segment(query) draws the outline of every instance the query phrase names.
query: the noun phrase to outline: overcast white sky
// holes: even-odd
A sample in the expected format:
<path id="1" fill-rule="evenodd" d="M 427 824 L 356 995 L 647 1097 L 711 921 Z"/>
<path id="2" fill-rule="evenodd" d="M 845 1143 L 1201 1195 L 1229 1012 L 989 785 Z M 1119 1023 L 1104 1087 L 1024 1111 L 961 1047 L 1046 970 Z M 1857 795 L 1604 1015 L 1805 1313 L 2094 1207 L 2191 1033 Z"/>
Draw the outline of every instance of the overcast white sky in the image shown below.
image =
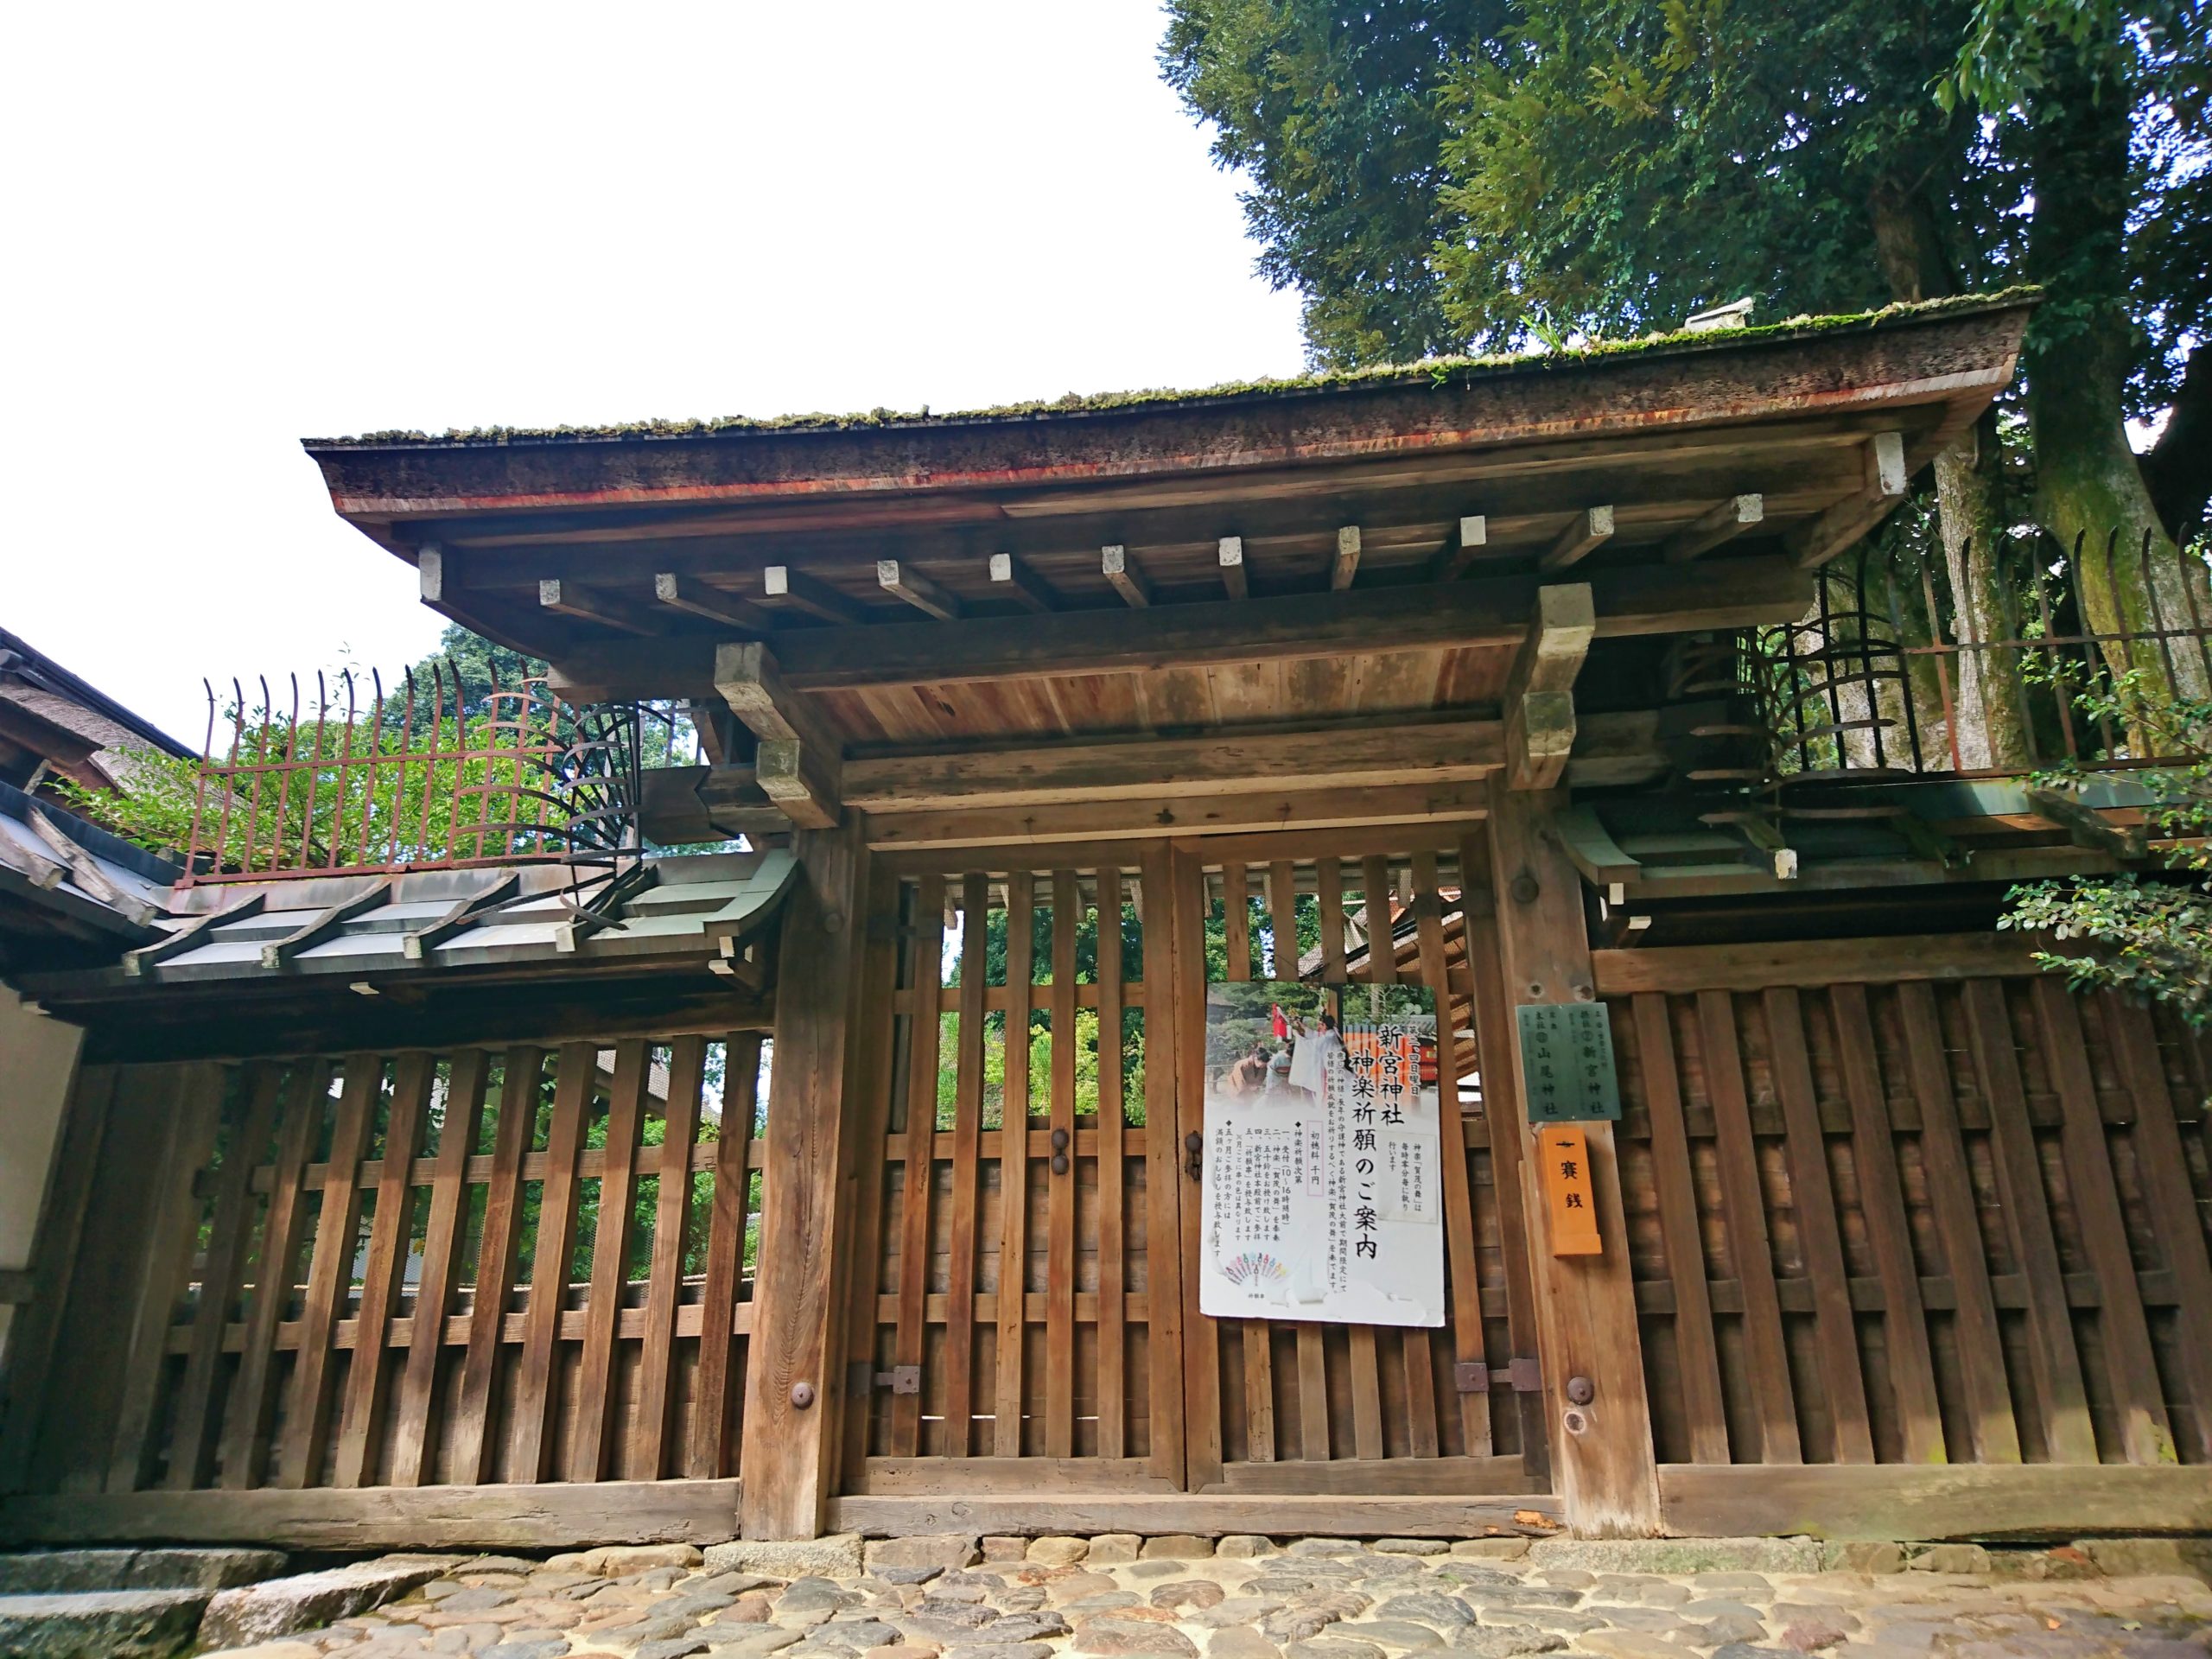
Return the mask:
<path id="1" fill-rule="evenodd" d="M 1 623 L 196 746 L 206 721 L 200 676 L 410 661 L 435 642 L 439 620 L 415 601 L 413 572 L 338 522 L 298 437 L 380 429 L 980 404 L 1134 386 L 1198 385 L 1298 368 L 1297 302 L 1256 280 L 1231 178 L 1217 172 L 1154 63 L 1162 20 L 1151 0 L 785 6 L 384 3 L 10 7 L 0 22 L 0 269 L 7 287 L 0 345 Z"/>

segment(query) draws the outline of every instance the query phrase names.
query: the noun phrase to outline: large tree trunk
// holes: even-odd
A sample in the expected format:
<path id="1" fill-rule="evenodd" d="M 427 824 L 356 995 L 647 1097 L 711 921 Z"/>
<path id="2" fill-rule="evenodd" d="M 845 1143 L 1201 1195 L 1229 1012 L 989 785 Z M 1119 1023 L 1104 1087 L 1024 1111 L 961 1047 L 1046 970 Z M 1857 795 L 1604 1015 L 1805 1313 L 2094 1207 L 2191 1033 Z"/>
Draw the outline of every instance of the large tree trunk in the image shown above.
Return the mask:
<path id="1" fill-rule="evenodd" d="M 2037 517 L 2069 550 L 2082 549 L 2081 584 L 2091 627 L 2100 634 L 2188 626 L 2190 612 L 2179 554 L 2158 513 L 2126 432 L 2124 392 L 2135 342 L 2126 302 L 2125 241 L 2129 158 L 2129 111 L 2124 97 L 2066 58 L 2031 104 L 2030 149 L 2036 205 L 2028 245 L 2029 271 L 2049 289 L 2049 301 L 2031 327 L 2027 347 L 2028 410 L 2036 460 Z M 2152 695 L 2167 681 L 2167 653 L 2155 645 L 2107 645 L 2104 657 L 2113 671 L 2142 669 Z M 2192 640 L 2170 642 L 2177 691 L 2202 696 L 2207 683 L 2203 654 Z M 2115 537 L 2119 557 L 2104 556 Z"/>
<path id="2" fill-rule="evenodd" d="M 1940 531 L 1955 612 L 1956 658 L 1948 693 L 1953 703 L 1951 729 L 1925 750 L 1924 765 L 1941 769 L 1955 760 L 1965 769 L 2019 768 L 2033 764 L 2026 700 L 2012 653 L 1975 650 L 1976 645 L 2011 637 L 2001 598 L 2000 542 L 2006 524 L 2001 499 L 2001 451 L 1993 412 L 1966 439 L 1938 456 L 1935 463 Z M 1950 296 L 1961 289 L 1958 274 L 1945 251 L 1942 214 L 1925 188 L 1885 178 L 1872 191 L 1869 202 L 1877 256 L 1894 296 L 1910 302 Z"/>

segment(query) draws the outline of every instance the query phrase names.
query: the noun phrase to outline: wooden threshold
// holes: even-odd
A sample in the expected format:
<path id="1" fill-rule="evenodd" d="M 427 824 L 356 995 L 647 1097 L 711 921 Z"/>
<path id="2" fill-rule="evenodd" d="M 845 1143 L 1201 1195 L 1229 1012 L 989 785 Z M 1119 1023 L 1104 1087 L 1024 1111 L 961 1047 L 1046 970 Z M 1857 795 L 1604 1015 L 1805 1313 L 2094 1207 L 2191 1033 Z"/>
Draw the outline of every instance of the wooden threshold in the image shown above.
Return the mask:
<path id="1" fill-rule="evenodd" d="M 1669 1535 L 1689 1536 L 1797 1535 L 1851 1541 L 2074 1536 L 2114 1532 L 2198 1532 L 2212 1529 L 2212 1467 L 2037 1465 L 1870 1465 L 1802 1466 L 1662 1465 L 1659 1471 L 1663 1524 Z"/>
<path id="2" fill-rule="evenodd" d="M 1178 1484 L 1154 1471 L 1150 1458 L 943 1457 L 876 1457 L 867 1459 L 858 1497 L 944 1499 L 1047 1492 L 1056 1495 L 1095 1494 L 1101 1496 L 1180 1496 Z"/>
<path id="3" fill-rule="evenodd" d="M 1346 1458 L 1309 1462 L 1299 1459 L 1224 1464 L 1222 1483 L 1202 1489 L 1206 1494 L 1414 1497 L 1446 1497 L 1471 1492 L 1510 1494 L 1528 1486 L 1522 1458 L 1516 1455 L 1485 1457 L 1416 1457 L 1366 1459 Z"/>
<path id="4" fill-rule="evenodd" d="M 735 1535 L 740 1483 L 735 1478 L 399 1488 L 162 1491 L 18 1496 L 0 1501 L 0 1541 L 16 1545 L 187 1540 L 198 1543 L 253 1543 L 328 1549 L 546 1548 L 639 1542 L 718 1543 Z"/>
<path id="5" fill-rule="evenodd" d="M 1350 1497 L 1338 1496 L 1172 1494 L 1128 1496 L 1108 1494 L 1057 1499 L 1033 1489 L 1026 1494 L 926 1497 L 848 1496 L 830 1501 L 829 1529 L 879 1536 L 940 1533 L 1037 1535 L 1122 1531 L 1143 1535 L 1258 1533 L 1278 1535 L 1474 1537 L 1486 1535 L 1546 1535 L 1563 1529 L 1561 1505 L 1550 1495 Z"/>

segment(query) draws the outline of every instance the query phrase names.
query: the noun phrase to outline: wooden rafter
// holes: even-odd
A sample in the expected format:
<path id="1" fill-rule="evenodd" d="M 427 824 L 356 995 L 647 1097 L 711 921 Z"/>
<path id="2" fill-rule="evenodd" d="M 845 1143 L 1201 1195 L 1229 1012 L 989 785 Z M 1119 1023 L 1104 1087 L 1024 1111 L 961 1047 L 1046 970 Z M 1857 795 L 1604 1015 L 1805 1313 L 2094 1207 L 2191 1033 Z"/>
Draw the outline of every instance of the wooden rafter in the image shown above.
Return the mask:
<path id="1" fill-rule="evenodd" d="M 1356 577 L 1362 556 L 1363 544 L 1361 530 L 1357 524 L 1347 524 L 1338 528 L 1336 534 L 1336 546 L 1330 573 L 1330 587 L 1332 591 L 1340 591 L 1351 588 Z"/>
<path id="2" fill-rule="evenodd" d="M 1488 543 L 1488 521 L 1485 515 L 1477 514 L 1460 517 L 1452 543 L 1438 553 L 1430 568 L 1431 580 L 1440 582 L 1456 580 Z"/>
<path id="3" fill-rule="evenodd" d="M 868 620 L 868 608 L 808 572 L 785 564 L 775 564 L 766 567 L 763 573 L 764 593 L 770 601 L 781 601 L 832 623 L 855 625 Z"/>
<path id="4" fill-rule="evenodd" d="M 772 613 L 753 602 L 709 586 L 695 577 L 664 571 L 655 575 L 655 596 L 662 605 L 733 627 L 762 634 L 772 630 L 776 621 Z"/>
<path id="5" fill-rule="evenodd" d="M 1058 594 L 1021 558 L 1008 553 L 991 554 L 987 569 L 995 594 L 1002 593 L 1028 611 L 1040 614 L 1060 609 Z"/>
<path id="6" fill-rule="evenodd" d="M 663 623 L 650 609 L 616 595 L 566 579 L 544 579 L 539 582 L 539 605 L 545 610 L 624 632 L 651 637 L 662 632 Z"/>
<path id="7" fill-rule="evenodd" d="M 1548 574 L 1575 564 L 1614 534 L 1614 510 L 1608 505 L 1592 507 L 1580 512 L 1539 560 L 1539 569 Z"/>
<path id="8" fill-rule="evenodd" d="M 1587 582 L 1549 585 L 1539 590 L 1534 622 L 1511 670 L 1503 697 L 1508 785 L 1516 790 L 1548 789 L 1560 781 L 1573 748 L 1577 729 L 1572 689 L 1597 631 L 1592 587 Z"/>
<path id="9" fill-rule="evenodd" d="M 1738 493 L 1718 505 L 1669 538 L 1662 550 L 1663 557 L 1672 563 L 1693 559 L 1764 521 L 1764 495 L 1759 493 Z"/>
<path id="10" fill-rule="evenodd" d="M 1243 600 L 1250 597 L 1245 566 L 1244 543 L 1241 537 L 1230 536 L 1219 538 L 1217 544 L 1217 562 L 1224 588 L 1232 599 Z"/>
<path id="11" fill-rule="evenodd" d="M 1904 434 L 1898 430 L 1872 434 L 1863 447 L 1863 484 L 1858 493 L 1846 498 L 1790 533 L 1784 544 L 1800 569 L 1816 569 L 1859 540 L 1904 500 L 1912 468 L 1909 464 Z"/>
<path id="12" fill-rule="evenodd" d="M 1149 607 L 1154 602 L 1152 586 L 1129 556 L 1124 545 L 1110 544 L 1102 548 L 1101 568 L 1104 578 L 1130 607 L 1139 608 Z"/>
<path id="13" fill-rule="evenodd" d="M 877 585 L 884 591 L 940 621 L 957 621 L 965 613 L 960 600 L 908 563 L 896 559 L 880 559 L 874 563 Z"/>

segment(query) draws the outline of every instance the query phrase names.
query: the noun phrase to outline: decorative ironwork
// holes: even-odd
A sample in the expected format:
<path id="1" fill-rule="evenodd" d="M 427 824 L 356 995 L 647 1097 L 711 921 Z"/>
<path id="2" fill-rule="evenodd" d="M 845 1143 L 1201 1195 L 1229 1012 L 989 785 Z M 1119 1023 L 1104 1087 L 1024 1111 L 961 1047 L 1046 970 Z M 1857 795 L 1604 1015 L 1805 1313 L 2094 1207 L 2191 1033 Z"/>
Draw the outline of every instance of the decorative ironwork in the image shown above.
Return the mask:
<path id="1" fill-rule="evenodd" d="M 377 873 L 548 861 L 608 865 L 639 849 L 637 823 L 645 719 L 638 707 L 568 705 L 534 675 L 505 687 L 493 669 L 489 687 L 473 705 L 458 665 L 432 664 L 425 686 L 411 669 L 390 696 L 373 671 L 364 711 L 355 674 L 316 675 L 312 712 L 302 710 L 299 677 L 291 677 L 289 706 L 279 706 L 264 677 L 256 706 L 235 679 L 227 711 L 208 685 L 209 721 L 195 791 L 184 881 L 206 883 L 346 872 Z M 227 718 L 229 744 L 218 754 L 218 733 Z"/>

